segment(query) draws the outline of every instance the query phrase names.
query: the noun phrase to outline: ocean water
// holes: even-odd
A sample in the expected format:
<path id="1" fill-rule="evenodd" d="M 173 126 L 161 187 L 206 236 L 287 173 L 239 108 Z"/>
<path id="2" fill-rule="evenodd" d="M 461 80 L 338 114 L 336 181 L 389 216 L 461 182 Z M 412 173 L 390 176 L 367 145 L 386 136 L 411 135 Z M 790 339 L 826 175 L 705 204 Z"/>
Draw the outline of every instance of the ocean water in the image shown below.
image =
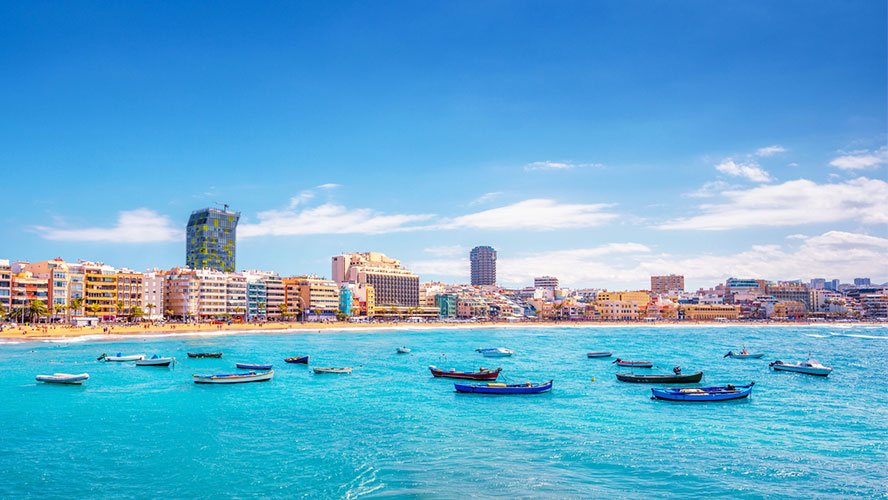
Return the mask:
<path id="1" fill-rule="evenodd" d="M 325 332 L 73 342 L 0 344 L 0 499 L 309 498 L 883 498 L 888 496 L 888 327 L 721 327 L 534 328 Z M 590 350 L 612 350 L 625 359 L 651 359 L 664 372 L 679 364 L 687 371 L 704 369 L 704 385 L 757 382 L 751 400 L 697 405 L 650 400 L 650 385 L 617 383 L 610 359 L 586 359 Z M 552 393 L 511 397 L 456 394 L 451 380 L 431 378 L 429 364 L 447 368 L 502 367 L 508 382 L 555 380 Z M 234 361 L 274 362 L 276 371 L 273 382 L 222 386 L 192 384 L 191 374 L 234 373 Z M 171 369 L 95 361 L 102 352 L 173 355 L 183 363 Z M 828 378 L 768 371 L 769 360 L 799 361 L 809 354 L 835 370 Z M 283 364 L 284 356 L 310 354 L 317 366 L 357 366 L 352 375 L 312 375 L 306 366 Z M 35 374 L 88 372 L 92 378 L 82 387 L 34 383 Z M 518 352 L 513 358 L 483 359 L 474 348 L 503 345 Z M 767 355 L 761 360 L 723 359 L 722 354 L 742 346 Z M 225 351 L 223 359 L 187 359 L 186 351 Z M 395 354 L 399 345 L 411 346 L 412 354 Z"/>

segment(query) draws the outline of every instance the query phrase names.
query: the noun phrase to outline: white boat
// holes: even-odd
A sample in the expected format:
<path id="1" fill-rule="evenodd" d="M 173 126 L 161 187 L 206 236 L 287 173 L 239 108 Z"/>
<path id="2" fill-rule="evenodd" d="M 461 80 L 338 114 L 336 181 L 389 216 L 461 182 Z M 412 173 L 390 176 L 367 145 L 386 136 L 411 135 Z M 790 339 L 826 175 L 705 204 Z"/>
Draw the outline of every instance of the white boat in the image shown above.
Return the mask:
<path id="1" fill-rule="evenodd" d="M 343 368 L 335 368 L 313 367 L 314 373 L 319 374 L 328 374 L 326 373 L 335 374 L 350 374 L 354 368 L 349 367 Z"/>
<path id="2" fill-rule="evenodd" d="M 808 360 L 793 364 L 786 364 L 779 360 L 769 364 L 770 367 L 777 371 L 788 371 L 827 377 L 833 369 L 831 367 L 827 367 L 815 360 L 809 358 Z"/>
<path id="3" fill-rule="evenodd" d="M 269 370 L 271 371 L 258 373 L 254 372 L 230 374 L 212 375 L 200 376 L 202 375 L 193 375 L 193 379 L 194 383 L 207 384 L 226 384 L 243 383 L 267 381 L 272 379 L 274 374 L 274 370 Z"/>
<path id="4" fill-rule="evenodd" d="M 485 357 L 508 357 L 513 355 L 515 351 L 501 347 L 496 348 L 480 348 L 475 350 L 480 353 Z"/>
<path id="5" fill-rule="evenodd" d="M 109 356 L 104 354 L 98 359 L 100 360 L 104 359 L 104 361 L 109 362 L 123 362 L 140 360 L 145 358 L 145 354 L 125 355 L 118 352 L 116 356 Z"/>
<path id="6" fill-rule="evenodd" d="M 36 380 L 41 382 L 63 384 L 80 384 L 89 379 L 89 375 L 87 373 L 77 374 L 56 373 L 52 375 L 37 375 Z"/>
<path id="7" fill-rule="evenodd" d="M 159 357 L 155 355 L 151 358 L 135 360 L 135 366 L 169 366 L 175 359 L 171 357 Z"/>
<path id="8" fill-rule="evenodd" d="M 411 349 L 407 347 L 403 346 L 402 347 L 398 347 L 397 350 L 398 353 L 410 353 L 411 351 Z"/>

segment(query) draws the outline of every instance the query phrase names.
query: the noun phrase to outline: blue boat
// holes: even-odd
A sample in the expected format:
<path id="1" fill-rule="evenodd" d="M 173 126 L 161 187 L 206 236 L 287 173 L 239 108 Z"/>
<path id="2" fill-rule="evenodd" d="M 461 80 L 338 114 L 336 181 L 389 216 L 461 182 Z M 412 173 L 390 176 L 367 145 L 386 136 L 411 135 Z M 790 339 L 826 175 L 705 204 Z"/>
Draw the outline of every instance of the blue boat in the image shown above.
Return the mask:
<path id="1" fill-rule="evenodd" d="M 652 399 L 657 399 L 675 401 L 689 401 L 698 402 L 721 401 L 740 399 L 750 396 L 755 382 L 751 382 L 749 385 L 741 386 L 735 386 L 731 384 L 724 386 L 697 388 L 657 388 L 651 389 L 653 394 Z"/>
<path id="2" fill-rule="evenodd" d="M 470 385 L 454 384 L 455 390 L 461 393 L 471 393 L 494 394 L 502 395 L 505 394 L 533 394 L 546 392 L 551 390 L 553 383 L 552 379 L 550 381 L 539 384 L 533 384 L 529 382 L 522 384 L 515 384 L 493 383 L 474 385 Z"/>
<path id="3" fill-rule="evenodd" d="M 272 369 L 272 364 L 258 364 L 240 363 L 236 363 L 236 367 L 239 369 L 256 370 L 263 370 L 263 371 Z"/>
<path id="4" fill-rule="evenodd" d="M 309 361 L 309 357 L 310 356 L 307 355 L 303 356 L 286 358 L 285 361 L 286 363 L 297 364 L 307 364 Z"/>

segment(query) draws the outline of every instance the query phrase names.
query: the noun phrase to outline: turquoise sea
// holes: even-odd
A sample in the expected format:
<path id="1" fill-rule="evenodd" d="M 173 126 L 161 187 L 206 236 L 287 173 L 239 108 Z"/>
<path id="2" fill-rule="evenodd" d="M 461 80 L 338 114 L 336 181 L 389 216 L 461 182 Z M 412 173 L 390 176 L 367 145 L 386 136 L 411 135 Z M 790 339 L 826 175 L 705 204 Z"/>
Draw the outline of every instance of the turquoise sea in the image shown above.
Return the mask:
<path id="1" fill-rule="evenodd" d="M 374 330 L 236 336 L 141 338 L 122 341 L 0 343 L 0 499 L 311 498 L 883 498 L 888 497 L 888 327 L 723 327 L 646 327 Z M 585 358 L 589 350 L 613 350 L 624 359 L 654 359 L 658 371 L 703 369 L 705 385 L 757 382 L 751 400 L 709 404 L 677 403 L 650 400 L 650 386 L 616 382 L 611 360 Z M 454 394 L 452 381 L 430 377 L 429 364 L 447 368 L 502 367 L 509 382 L 555 380 L 552 393 L 530 396 L 491 396 Z M 277 371 L 273 382 L 220 386 L 193 385 L 191 374 L 234 373 L 234 361 L 273 362 Z M 184 363 L 172 369 L 95 361 L 102 352 L 172 355 Z M 835 370 L 828 378 L 769 372 L 768 361 L 796 362 L 809 354 Z M 312 375 L 306 366 L 283 364 L 283 357 L 308 353 L 318 366 L 361 366 L 351 375 Z M 54 372 L 89 373 L 92 378 L 83 387 L 37 384 L 33 377 Z M 474 348 L 504 346 L 516 350 L 514 358 L 483 359 Z M 761 360 L 725 360 L 722 355 L 741 346 L 767 355 Z M 186 359 L 186 351 L 220 351 L 223 359 Z M 413 348 L 411 355 L 395 354 L 401 344 Z"/>

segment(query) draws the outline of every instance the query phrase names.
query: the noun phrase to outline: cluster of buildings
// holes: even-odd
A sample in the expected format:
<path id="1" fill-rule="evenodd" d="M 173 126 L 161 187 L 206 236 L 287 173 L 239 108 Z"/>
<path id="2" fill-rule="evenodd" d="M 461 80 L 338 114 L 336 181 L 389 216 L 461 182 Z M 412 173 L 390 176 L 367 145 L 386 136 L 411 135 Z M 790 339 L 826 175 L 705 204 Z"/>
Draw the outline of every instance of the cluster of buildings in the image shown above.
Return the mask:
<path id="1" fill-rule="evenodd" d="M 59 259 L 34 262 L 0 260 L 0 315 L 23 321 L 43 318 L 80 324 L 123 319 L 222 321 L 326 320 L 351 318 L 361 321 L 397 319 L 460 321 L 498 320 L 503 321 L 544 320 L 640 321 L 789 319 L 888 318 L 888 285 L 873 285 L 868 278 L 857 278 L 852 285 L 816 277 L 808 282 L 732 278 L 713 288 L 686 292 L 683 275 L 650 276 L 650 290 L 618 291 L 561 288 L 558 278 L 547 276 L 535 278 L 533 286 L 512 289 L 496 286 L 496 249 L 480 245 L 469 252 L 471 284 L 422 283 L 419 277 L 396 260 L 378 252 L 350 253 L 331 257 L 331 279 L 312 275 L 284 277 L 269 271 L 236 271 L 236 229 L 240 214 L 225 207 L 193 211 L 187 225 L 185 267 L 136 271 L 88 261 L 69 262 Z"/>

